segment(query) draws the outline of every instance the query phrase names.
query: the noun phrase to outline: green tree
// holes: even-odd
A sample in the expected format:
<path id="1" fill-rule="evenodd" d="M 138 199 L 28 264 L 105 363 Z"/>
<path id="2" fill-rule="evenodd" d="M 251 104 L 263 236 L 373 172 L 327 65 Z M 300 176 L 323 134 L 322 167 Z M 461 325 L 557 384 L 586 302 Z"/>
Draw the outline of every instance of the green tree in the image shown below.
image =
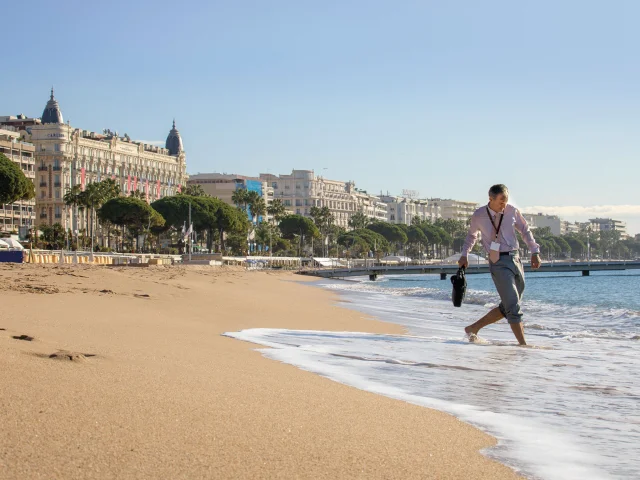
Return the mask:
<path id="1" fill-rule="evenodd" d="M 165 221 L 163 217 L 146 202 L 137 198 L 129 197 L 117 197 L 109 200 L 102 205 L 98 211 L 98 215 L 103 221 L 107 221 L 113 224 L 128 228 L 132 235 L 136 238 L 143 233 L 148 232 L 151 227 L 158 227 L 164 225 Z"/>
<path id="2" fill-rule="evenodd" d="M 113 179 L 107 179 L 100 182 L 95 182 L 86 186 L 85 190 L 79 194 L 79 201 L 87 208 L 88 221 L 87 223 L 90 227 L 91 244 L 92 248 L 94 244 L 96 211 L 107 201 L 118 196 L 120 193 L 119 185 Z"/>
<path id="3" fill-rule="evenodd" d="M 253 219 L 253 221 L 257 226 L 260 222 L 260 217 L 264 217 L 267 212 L 267 207 L 265 202 L 263 198 L 259 195 L 251 195 L 249 198 L 249 211 Z M 252 193 L 257 193 L 255 192 L 249 192 Z"/>
<path id="4" fill-rule="evenodd" d="M 204 190 L 202 186 L 197 184 L 189 184 L 177 195 L 186 195 L 196 197 L 207 197 L 209 196 Z"/>
<path id="5" fill-rule="evenodd" d="M 322 256 L 325 256 L 325 244 L 328 240 L 328 237 L 335 220 L 329 208 L 326 206 L 320 208 L 313 206 L 310 210 L 310 215 L 319 231 L 321 235 L 322 245 Z"/>
<path id="6" fill-rule="evenodd" d="M 234 191 L 231 197 L 232 200 L 239 209 L 246 211 L 249 199 L 248 189 L 241 188 Z"/>
<path id="7" fill-rule="evenodd" d="M 366 228 L 380 234 L 391 244 L 396 246 L 396 250 L 399 245 L 404 245 L 407 243 L 408 239 L 407 235 L 402 228 L 397 225 L 386 222 L 374 222 L 367 226 Z"/>
<path id="8" fill-rule="evenodd" d="M 367 227 L 371 223 L 371 219 L 365 215 L 362 211 L 352 214 L 349 219 L 348 222 L 349 227 L 353 229 L 362 229 Z"/>
<path id="9" fill-rule="evenodd" d="M 137 190 L 133 190 L 129 193 L 129 197 L 141 200 L 145 200 L 146 202 L 146 195 L 144 192 Z"/>
<path id="10" fill-rule="evenodd" d="M 385 237 L 367 228 L 363 228 L 346 232 L 344 232 L 337 237 L 337 243 L 349 249 L 358 256 L 362 253 L 362 248 L 366 243 L 366 251 L 374 251 L 379 257 L 389 250 L 389 243 Z"/>
<path id="11" fill-rule="evenodd" d="M 286 216 L 287 212 L 282 200 L 278 199 L 274 199 L 268 207 L 266 212 L 271 216 L 274 223 L 278 223 Z"/>
<path id="12" fill-rule="evenodd" d="M 35 197 L 35 190 L 34 183 L 26 177 L 19 166 L 0 152 L 0 205 L 13 203 L 19 200 L 28 200 Z"/>
<path id="13" fill-rule="evenodd" d="M 280 220 L 279 227 L 283 237 L 284 238 L 291 240 L 298 236 L 298 256 L 301 256 L 302 246 L 304 245 L 305 239 L 310 237 L 315 238 L 319 237 L 320 235 L 319 231 L 313 221 L 301 215 L 289 215 Z"/>
<path id="14" fill-rule="evenodd" d="M 418 257 L 421 258 L 422 246 L 427 245 L 428 241 L 427 237 L 424 232 L 419 226 L 415 225 L 411 225 L 408 230 L 407 236 L 408 238 L 408 242 L 416 247 L 418 253 Z"/>
<path id="15" fill-rule="evenodd" d="M 45 248 L 50 249 L 60 249 L 64 241 L 65 232 L 64 229 L 60 223 L 56 223 L 51 226 L 44 225 L 39 228 L 41 232 L 40 240 L 45 243 Z"/>
<path id="16" fill-rule="evenodd" d="M 74 211 L 74 216 L 77 220 L 79 217 L 80 210 L 84 209 L 82 193 L 82 188 L 80 185 L 76 185 L 72 187 L 67 187 L 67 190 L 63 197 L 64 202 L 67 207 L 72 207 Z M 78 243 L 77 233 L 76 235 L 76 248 L 78 248 L 77 241 Z"/>
<path id="17" fill-rule="evenodd" d="M 585 242 L 581 239 L 579 235 L 573 234 L 567 234 L 563 237 L 569 245 L 571 253 L 574 258 L 583 258 L 586 254 L 586 246 Z"/>
<path id="18" fill-rule="evenodd" d="M 179 232 L 189 219 L 189 205 L 191 205 L 191 217 L 195 231 L 207 231 L 207 246 L 212 252 L 215 231 L 218 237 L 221 251 L 225 250 L 224 232 L 236 232 L 245 236 L 245 242 L 248 228 L 248 220 L 244 214 L 215 197 L 194 197 L 181 194 L 174 196 L 164 197 L 156 201 L 152 205 L 165 219 L 167 229 L 172 227 Z"/>

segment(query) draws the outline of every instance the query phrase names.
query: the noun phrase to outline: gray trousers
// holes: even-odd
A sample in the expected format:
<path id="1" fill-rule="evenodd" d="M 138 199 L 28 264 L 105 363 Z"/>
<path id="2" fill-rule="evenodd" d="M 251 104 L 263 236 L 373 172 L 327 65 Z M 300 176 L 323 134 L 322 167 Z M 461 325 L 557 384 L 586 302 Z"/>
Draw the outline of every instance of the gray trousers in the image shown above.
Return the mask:
<path id="1" fill-rule="evenodd" d="M 501 255 L 498 261 L 493 264 L 489 263 L 491 275 L 501 300 L 499 306 L 500 310 L 509 323 L 518 323 L 522 322 L 522 315 L 520 303 L 525 286 L 525 281 L 523 267 L 520 257 L 517 255 Z"/>

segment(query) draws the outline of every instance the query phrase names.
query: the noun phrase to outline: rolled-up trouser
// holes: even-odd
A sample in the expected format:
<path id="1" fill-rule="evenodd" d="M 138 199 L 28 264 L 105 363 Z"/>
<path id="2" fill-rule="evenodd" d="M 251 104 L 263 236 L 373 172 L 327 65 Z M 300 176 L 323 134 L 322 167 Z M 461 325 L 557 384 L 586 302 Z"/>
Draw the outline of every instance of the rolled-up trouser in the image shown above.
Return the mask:
<path id="1" fill-rule="evenodd" d="M 521 260 L 518 254 L 513 254 L 506 255 L 501 255 L 496 263 L 490 265 L 490 269 L 491 275 L 501 300 L 499 306 L 500 310 L 509 323 L 518 323 L 522 322 L 522 315 L 520 303 L 525 286 L 524 272 Z"/>

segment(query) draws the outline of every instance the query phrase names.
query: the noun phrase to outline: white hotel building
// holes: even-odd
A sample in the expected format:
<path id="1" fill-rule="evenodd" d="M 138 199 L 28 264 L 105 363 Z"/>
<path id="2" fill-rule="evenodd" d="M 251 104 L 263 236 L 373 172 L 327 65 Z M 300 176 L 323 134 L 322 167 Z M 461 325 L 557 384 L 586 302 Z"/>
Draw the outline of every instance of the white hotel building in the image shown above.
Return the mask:
<path id="1" fill-rule="evenodd" d="M 309 216 L 312 207 L 328 207 L 335 218 L 335 225 L 349 229 L 348 221 L 354 213 L 359 212 L 372 219 L 387 221 L 387 205 L 378 197 L 361 190 L 356 189 L 353 181 L 346 181 L 331 180 L 315 175 L 313 170 L 293 170 L 290 175 L 260 174 L 260 179 L 273 188 L 273 199 L 281 199 L 288 212 L 305 216 Z"/>
<path id="2" fill-rule="evenodd" d="M 435 222 L 441 215 L 440 207 L 432 205 L 425 199 L 417 199 L 401 196 L 381 195 L 380 198 L 388 207 L 387 220 L 389 223 L 411 225 L 413 221 L 416 217 L 423 221 Z"/>
<path id="3" fill-rule="evenodd" d="M 36 186 L 36 219 L 39 225 L 50 225 L 60 222 L 64 228 L 82 229 L 85 225 L 82 214 L 76 220 L 74 209 L 66 207 L 63 198 L 66 192 L 73 186 L 80 185 L 83 190 L 88 184 L 110 178 L 116 180 L 125 196 L 134 190 L 143 192 L 149 202 L 165 196 L 176 194 L 187 181 L 186 158 L 180 135 L 174 124 L 167 138 L 165 148 L 133 141 L 127 135 L 121 136 L 107 129 L 101 134 L 71 127 L 69 123 L 65 124 L 58 103 L 54 97 L 53 90 L 43 113 L 41 123 L 25 128 L 24 137 L 35 146 Z"/>

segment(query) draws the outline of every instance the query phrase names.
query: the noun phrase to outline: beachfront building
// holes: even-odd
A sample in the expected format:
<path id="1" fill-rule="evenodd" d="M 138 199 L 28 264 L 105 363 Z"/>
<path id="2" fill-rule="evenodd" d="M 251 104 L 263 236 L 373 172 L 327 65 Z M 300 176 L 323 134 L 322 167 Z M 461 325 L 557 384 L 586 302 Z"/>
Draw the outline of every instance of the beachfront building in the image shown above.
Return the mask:
<path id="1" fill-rule="evenodd" d="M 385 221 L 396 224 L 400 224 L 411 225 L 414 218 L 418 218 L 422 221 L 426 220 L 433 222 L 440 217 L 438 211 L 433 208 L 430 208 L 429 201 L 425 199 L 414 199 L 404 196 L 381 195 L 379 199 L 387 205 L 387 217 Z"/>
<path id="2" fill-rule="evenodd" d="M 27 178 L 34 182 L 35 176 L 35 148 L 33 144 L 20 141 L 21 135 L 16 127 L 6 125 L 0 125 L 0 152 L 19 166 Z M 0 204 L 0 233 L 4 234 L 15 233 L 20 233 L 20 238 L 25 238 L 28 230 L 35 225 L 35 200 L 27 200 L 5 205 Z"/>
<path id="3" fill-rule="evenodd" d="M 387 205 L 376 196 L 369 194 L 365 191 L 356 189 L 354 181 L 329 180 L 321 176 L 316 176 L 313 170 L 293 170 L 291 174 L 287 175 L 260 174 L 260 179 L 268 183 L 273 189 L 273 197 L 281 200 L 289 213 L 309 216 L 312 207 L 328 207 L 334 217 L 336 225 L 345 228 L 349 228 L 348 221 L 354 213 L 361 212 L 373 220 L 380 220 L 385 221 L 387 216 Z"/>
<path id="4" fill-rule="evenodd" d="M 190 176 L 187 185 L 197 185 L 201 186 L 205 193 L 218 198 L 228 204 L 236 206 L 231 196 L 238 190 L 242 190 L 255 191 L 264 199 L 267 206 L 271 203 L 274 194 L 274 190 L 268 183 L 259 178 L 235 174 L 217 173 L 199 173 Z"/>
<path id="5" fill-rule="evenodd" d="M 122 135 L 105 129 L 101 134 L 72 127 L 68 121 L 65 125 L 60 107 L 52 91 L 39 123 L 24 128 L 20 133 L 35 146 L 36 184 L 36 217 L 38 225 L 59 223 L 65 228 L 84 229 L 85 215 L 77 215 L 75 209 L 66 206 L 63 197 L 71 187 L 79 185 L 83 191 L 88 184 L 110 178 L 116 180 L 125 196 L 136 190 L 143 193 L 148 202 L 178 193 L 187 180 L 186 167 L 186 157 L 181 138 L 174 121 L 164 147 L 134 141 L 126 134 Z"/>
<path id="6" fill-rule="evenodd" d="M 452 199 L 431 198 L 427 200 L 434 210 L 438 211 L 441 219 L 450 219 L 467 222 L 479 205 L 474 202 L 470 202 Z"/>
<path id="7" fill-rule="evenodd" d="M 562 227 L 563 234 L 576 234 L 580 233 L 581 230 L 580 223 L 578 222 L 562 221 L 561 227 Z"/>
<path id="8" fill-rule="evenodd" d="M 529 225 L 531 229 L 545 228 L 548 227 L 552 234 L 558 236 L 566 233 L 566 227 L 565 222 L 560 219 L 557 215 L 549 215 L 541 213 L 534 214 L 528 213 L 521 213 Z"/>
<path id="9" fill-rule="evenodd" d="M 597 230 L 607 232 L 612 231 L 619 232 L 622 239 L 627 238 L 626 222 L 609 218 L 595 218 L 588 221 L 593 225 L 597 226 Z"/>
<path id="10" fill-rule="evenodd" d="M 29 132 L 30 128 L 35 125 L 41 124 L 41 118 L 36 118 L 28 117 L 23 114 L 19 114 L 15 116 L 0 116 L 0 125 L 4 126 L 8 126 L 13 128 L 17 131 L 25 130 Z"/>

